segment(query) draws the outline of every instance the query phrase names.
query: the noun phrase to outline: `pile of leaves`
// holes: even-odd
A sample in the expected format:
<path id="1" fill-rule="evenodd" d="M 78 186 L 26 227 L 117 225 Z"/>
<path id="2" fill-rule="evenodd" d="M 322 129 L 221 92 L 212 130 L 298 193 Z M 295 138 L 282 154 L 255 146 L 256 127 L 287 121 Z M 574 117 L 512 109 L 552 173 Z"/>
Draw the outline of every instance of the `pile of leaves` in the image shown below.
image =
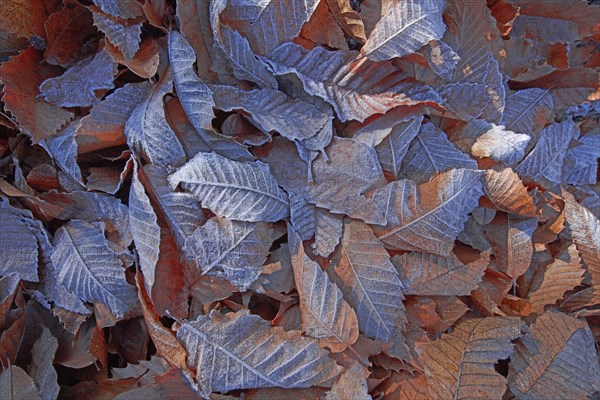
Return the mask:
<path id="1" fill-rule="evenodd" d="M 599 398 L 600 372 L 597 344 L 600 333 L 600 187 L 597 182 L 600 153 L 600 8 L 595 0 L 4 0 L 0 2 L 2 108 L 0 144 L 0 399 L 294 399 Z"/>

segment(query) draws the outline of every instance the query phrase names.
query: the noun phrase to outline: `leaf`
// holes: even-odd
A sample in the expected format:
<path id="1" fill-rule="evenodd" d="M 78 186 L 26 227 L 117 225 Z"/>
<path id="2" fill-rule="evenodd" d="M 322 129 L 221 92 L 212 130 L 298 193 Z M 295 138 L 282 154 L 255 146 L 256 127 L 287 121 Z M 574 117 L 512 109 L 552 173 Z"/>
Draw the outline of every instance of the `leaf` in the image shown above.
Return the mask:
<path id="1" fill-rule="evenodd" d="M 302 315 L 302 329 L 308 336 L 319 339 L 321 343 L 336 352 L 340 352 L 355 343 L 358 338 L 359 331 L 357 317 L 354 311 L 344 299 L 340 290 L 315 261 L 311 260 L 305 252 L 301 240 L 293 230 L 288 227 L 288 237 L 296 286 L 300 299 L 300 307 Z"/>
<path id="2" fill-rule="evenodd" d="M 72 122 L 56 134 L 43 139 L 39 144 L 44 147 L 51 156 L 57 165 L 66 173 L 78 182 L 82 182 L 82 176 L 80 168 L 77 162 L 78 145 L 75 139 L 75 135 L 80 126 L 80 120 Z"/>
<path id="3" fill-rule="evenodd" d="M 230 160 L 215 153 L 200 153 L 168 178 L 171 186 L 175 187 L 181 183 L 182 187 L 193 194 L 201 201 L 203 206 L 220 216 L 231 219 L 254 222 L 259 221 L 274 222 L 287 217 L 289 205 L 286 193 L 281 190 L 266 164 L 259 162 L 239 162 Z M 253 206 L 244 209 L 239 207 L 243 201 Z"/>
<path id="4" fill-rule="evenodd" d="M 340 241 L 343 229 L 343 220 L 342 216 L 331 213 L 324 209 L 317 207 L 315 210 L 315 241 L 313 245 L 313 249 L 316 255 L 323 257 L 328 257 L 333 252 Z"/>
<path id="5" fill-rule="evenodd" d="M 565 121 L 564 122 L 552 124 L 543 130 L 537 143 L 532 151 L 516 168 L 516 172 L 523 176 L 535 179 L 545 178 L 552 183 L 559 183 L 561 180 L 561 174 L 566 151 L 570 141 L 578 135 L 578 127 L 573 121 Z"/>
<path id="6" fill-rule="evenodd" d="M 363 367 L 359 363 L 355 363 L 342 374 L 337 382 L 333 384 L 331 390 L 326 393 L 322 398 L 324 400 L 359 399 L 364 399 L 369 400 L 373 398 L 368 393 L 368 386 Z"/>
<path id="7" fill-rule="evenodd" d="M 214 116 L 213 108 L 215 105 L 212 92 L 208 86 L 198 78 L 193 68 L 196 57 L 193 49 L 178 32 L 174 31 L 169 34 L 168 41 L 169 59 L 173 72 L 175 87 L 183 108 L 193 127 L 210 149 L 233 159 L 253 159 L 245 147 L 232 139 L 219 135 L 212 131 L 212 120 Z"/>
<path id="8" fill-rule="evenodd" d="M 496 23 L 485 3 L 481 2 L 470 2 L 466 0 L 451 0 L 446 8 L 444 21 L 447 26 L 443 41 L 453 48 L 460 57 L 452 81 L 459 82 L 483 83 L 487 74 L 492 71 L 485 71 L 488 65 L 490 52 L 494 53 L 502 47 L 502 42 L 496 27 Z"/>
<path id="9" fill-rule="evenodd" d="M 102 149 L 108 147 L 120 145 L 126 143 L 126 138 L 124 132 L 125 125 L 134 109 L 147 97 L 151 90 L 152 86 L 150 82 L 142 82 L 138 83 L 129 83 L 116 90 L 91 109 L 90 113 L 81 120 L 81 126 L 77 129 L 76 138 L 79 153 L 86 153 Z"/>
<path id="10" fill-rule="evenodd" d="M 328 138 L 332 133 L 331 121 L 333 117 L 330 111 L 326 112 L 307 102 L 289 97 L 282 92 L 270 89 L 257 89 L 249 91 L 244 91 L 230 86 L 212 85 L 210 89 L 214 91 L 216 107 L 225 111 L 244 110 L 250 117 L 250 121 L 265 134 L 275 131 L 290 140 L 303 143 L 319 134 L 323 130 L 329 130 Z M 315 148 L 308 148 L 312 150 L 322 150 L 329 142 Z"/>
<path id="11" fill-rule="evenodd" d="M 468 295 L 476 288 L 482 277 L 489 261 L 489 255 L 473 262 L 466 264 L 461 261 L 453 253 L 446 257 L 442 257 L 431 254 L 412 252 L 395 256 L 391 259 L 398 272 L 404 287 L 402 291 L 404 295 L 417 295 L 421 296 L 432 295 L 442 295 L 446 296 L 457 295 Z"/>
<path id="12" fill-rule="evenodd" d="M 280 185 L 287 191 L 302 197 L 307 201 L 333 213 L 346 214 L 350 217 L 363 220 L 369 223 L 383 223 L 380 210 L 376 208 L 373 202 L 365 198 L 363 194 L 375 185 L 383 181 L 383 176 L 374 150 L 368 146 L 350 139 L 334 137 L 328 149 L 330 156 L 328 162 L 322 157 L 318 157 L 312 162 L 313 182 L 307 182 L 305 170 L 306 164 L 297 156 L 292 144 L 288 141 L 280 138 L 274 138 L 274 145 L 269 154 L 261 159 L 269 166 Z"/>
<path id="13" fill-rule="evenodd" d="M 468 156 L 456 148 L 448 139 L 444 133 L 438 130 L 430 122 L 422 125 L 419 133 L 413 141 L 404 158 L 401 171 L 401 177 L 410 179 L 416 182 L 423 182 L 428 181 L 431 177 L 455 168 L 476 169 L 478 164 Z"/>
<path id="14" fill-rule="evenodd" d="M 383 171 L 398 179 L 400 175 L 402 163 L 409 149 L 410 144 L 417 135 L 421 127 L 422 117 L 417 117 L 404 122 L 400 122 L 393 126 L 388 135 L 375 148 L 382 167 Z"/>
<path id="15" fill-rule="evenodd" d="M 238 1 L 229 2 L 225 12 L 225 23 L 236 26 L 242 36 L 246 38 L 255 52 L 260 55 L 267 55 L 280 44 L 290 41 L 299 34 L 303 24 L 308 21 L 318 4 L 320 0 L 293 0 L 283 3 L 277 0 L 267 0 L 255 4 Z"/>
<path id="16" fill-rule="evenodd" d="M 137 165 L 134 165 L 134 170 L 129 198 L 129 222 L 137 252 L 139 259 L 140 269 L 144 275 L 147 286 L 147 291 L 151 292 L 151 290 L 154 285 L 156 265 L 159 259 L 160 235 L 160 228 L 157 222 L 157 217 L 153 209 L 149 199 L 138 177 Z"/>
<path id="17" fill-rule="evenodd" d="M 494 255 L 497 261 L 499 269 L 513 279 L 513 282 L 528 269 L 531 263 L 531 259 L 533 252 L 532 236 L 534 231 L 537 227 L 537 218 L 523 218 L 501 212 L 498 212 L 492 223 L 484 228 L 487 239 L 491 243 Z"/>
<path id="18" fill-rule="evenodd" d="M 306 92 L 321 98 L 332 105 L 339 119 L 344 122 L 351 120 L 363 121 L 374 114 L 383 114 L 395 107 L 406 105 L 430 104 L 441 101 L 438 95 L 428 86 L 408 81 L 408 75 L 392 67 L 391 63 L 375 63 L 366 58 L 356 59 L 358 52 L 352 51 L 340 51 L 330 52 L 318 46 L 309 51 L 293 43 L 286 43 L 274 50 L 267 59 L 276 75 L 296 74 L 301 81 Z"/>
<path id="19" fill-rule="evenodd" d="M 561 313 L 549 311 L 540 316 L 530 327 L 530 333 L 524 336 L 517 345 L 509 367 L 509 383 L 511 391 L 516 395 L 526 398 L 555 398 L 559 392 L 561 396 L 571 398 L 584 398 L 590 396 L 600 389 L 600 368 L 598 364 L 598 357 L 594 344 L 594 339 L 591 331 L 585 320 L 578 320 Z"/>
<path id="20" fill-rule="evenodd" d="M 52 262 L 57 267 L 58 280 L 83 300 L 91 302 L 98 302 L 108 307 L 117 318 L 121 318 L 128 313 L 135 307 L 136 297 L 135 289 L 125 281 L 125 272 L 116 254 L 108 248 L 107 242 L 102 233 L 92 225 L 79 220 L 72 220 L 57 230 L 54 239 L 55 251 L 52 256 Z"/>
<path id="21" fill-rule="evenodd" d="M 160 167 L 169 172 L 182 165 L 185 161 L 185 154 L 182 147 L 175 134 L 166 121 L 163 104 L 163 97 L 172 91 L 173 84 L 169 69 L 162 77 L 161 81 L 152 89 L 146 98 L 132 112 L 125 125 L 125 132 L 130 148 L 145 158 L 149 162 Z"/>
<path id="22" fill-rule="evenodd" d="M 57 339 L 51 334 L 47 327 L 43 327 L 41 337 L 36 341 L 31 350 L 33 360 L 29 370 L 29 374 L 35 383 L 40 393 L 41 400 L 53 400 L 57 398 L 60 390 L 58 383 L 58 375 L 52 364 L 58 345 Z"/>
<path id="23" fill-rule="evenodd" d="M 170 365 L 164 358 L 158 355 L 154 355 L 148 360 L 140 360 L 139 364 L 127 364 L 126 367 L 120 368 L 111 368 L 111 373 L 114 378 L 132 378 L 141 377 L 140 382 L 146 384 L 152 381 L 154 377 L 161 375 L 169 371 Z M 170 335 L 176 340 L 173 333 Z M 142 307 L 144 304 L 141 299 Z"/>
<path id="24" fill-rule="evenodd" d="M 147 384 L 141 387 L 135 387 L 114 397 L 114 400 L 126 400 L 134 398 L 142 398 L 148 400 L 193 400 L 198 398 L 198 393 L 192 388 L 186 376 L 176 370 L 172 370 L 161 375 L 157 376 Z"/>
<path id="25" fill-rule="evenodd" d="M 184 247 L 186 239 L 199 226 L 206 220 L 199 211 L 201 207 L 199 203 L 192 194 L 173 191 L 168 182 L 167 174 L 158 167 L 148 164 L 143 167 L 139 172 L 139 179 L 143 183 L 153 202 L 157 204 L 165 218 L 167 225 L 177 244 L 180 249 Z"/>
<path id="26" fill-rule="evenodd" d="M 68 67 L 89 55 L 90 49 L 86 46 L 91 36 L 97 35 L 98 31 L 93 25 L 93 20 L 92 13 L 85 7 L 78 3 L 70 3 L 72 6 L 65 7 L 51 14 L 44 23 L 45 33 L 42 37 L 46 37 L 47 41 L 44 51 L 44 61 L 50 64 Z"/>
<path id="27" fill-rule="evenodd" d="M 271 74 L 266 67 L 254 54 L 247 39 L 234 29 L 221 23 L 219 17 L 227 4 L 227 0 L 216 0 L 211 3 L 210 16 L 212 30 L 216 44 L 225 54 L 230 63 L 234 74 L 238 79 L 250 81 L 256 83 L 259 87 L 276 89 L 278 85 L 276 80 Z"/>
<path id="28" fill-rule="evenodd" d="M 28 135 L 32 138 L 35 143 L 55 133 L 73 118 L 73 113 L 55 106 L 40 98 L 38 87 L 45 79 L 55 76 L 60 72 L 59 68 L 43 65 L 40 53 L 31 47 L 29 47 L 0 66 L 0 80 L 4 86 L 2 100 L 5 104 L 4 109 L 12 114 Z"/>
<path id="29" fill-rule="evenodd" d="M 472 2 L 468 0 L 452 0 L 444 12 L 444 20 L 447 26 L 443 39 L 456 53 L 460 58 L 455 68 L 451 83 L 445 86 L 447 92 L 445 96 L 446 106 L 456 113 L 463 119 L 481 118 L 490 122 L 499 123 L 504 107 L 505 90 L 497 59 L 502 44 L 495 20 L 484 2 Z M 467 112 L 462 111 L 466 99 L 472 108 Z"/>
<path id="30" fill-rule="evenodd" d="M 31 214 L 25 211 L 19 210 L 14 208 L 9 204 L 7 199 L 4 199 L 0 205 L 0 213 L 2 224 L 2 229 L 0 229 L 0 276 L 8 275 L 15 273 L 23 280 L 38 282 L 38 244 L 35 235 L 31 230 L 30 225 L 27 220 L 31 218 Z"/>
<path id="31" fill-rule="evenodd" d="M 563 297 L 567 291 L 572 290 L 582 282 L 584 270 L 583 270 L 580 262 L 580 258 L 575 245 L 571 245 L 559 254 L 555 260 L 547 267 L 544 273 L 540 284 L 526 296 L 532 306 L 532 312 L 542 314 L 545 306 L 554 304 Z"/>
<path id="32" fill-rule="evenodd" d="M 48 202 L 61 208 L 59 215 L 56 218 L 66 221 L 73 219 L 80 219 L 89 223 L 99 222 L 102 221 L 105 225 L 106 230 L 112 240 L 109 244 L 114 243 L 119 247 L 123 247 L 118 251 L 123 251 L 125 247 L 129 246 L 132 240 L 127 207 L 117 198 L 103 194 L 97 193 L 78 191 L 68 193 L 48 192 L 39 197 Z"/>
<path id="33" fill-rule="evenodd" d="M 142 15 L 142 11 L 141 6 L 136 0 L 93 0 L 94 4 L 100 8 L 104 12 L 113 16 L 127 19 L 131 18 L 135 18 Z"/>
<path id="34" fill-rule="evenodd" d="M 186 239 L 185 251 L 190 259 L 194 259 L 204 273 L 223 277 L 236 286 L 243 292 L 258 278 L 262 271 L 262 266 L 268 254 L 272 243 L 271 230 L 268 224 L 261 222 L 231 221 L 223 218 L 213 217 Z"/>
<path id="35" fill-rule="evenodd" d="M 316 209 L 315 205 L 307 202 L 303 197 L 299 196 L 292 192 L 288 194 L 290 205 L 290 223 L 294 230 L 295 234 L 299 236 L 300 240 L 308 240 L 315 236 Z"/>
<path id="36" fill-rule="evenodd" d="M 502 211 L 528 217 L 532 217 L 537 215 L 536 209 L 533 203 L 533 198 L 527 192 L 527 190 L 516 173 L 510 168 L 505 168 L 499 171 L 492 169 L 486 170 L 483 176 L 483 187 L 486 196 L 496 208 Z"/>
<path id="37" fill-rule="evenodd" d="M 184 373 L 188 371 L 186 360 L 186 351 L 176 338 L 174 333 L 163 325 L 160 320 L 153 307 L 149 297 L 145 289 L 146 285 L 144 281 L 143 275 L 138 273 L 136 276 L 136 284 L 138 291 L 139 300 L 141 305 L 144 320 L 153 343 L 156 347 L 158 354 L 162 355 L 167 362 L 174 367 L 181 369 Z"/>
<path id="38" fill-rule="evenodd" d="M 116 64 L 108 52 L 104 50 L 97 53 L 93 56 L 79 62 L 70 68 L 63 74 L 55 78 L 49 78 L 42 82 L 39 87 L 39 91 L 46 101 L 60 107 L 86 107 L 94 105 L 98 102 L 95 91 L 103 89 L 111 89 L 115 86 L 113 80 L 117 70 Z"/>
<path id="39" fill-rule="evenodd" d="M 449 395 L 457 399 L 470 397 L 475 393 L 482 398 L 491 399 L 501 399 L 506 389 L 507 380 L 493 369 L 497 360 L 508 358 L 513 352 L 511 341 L 520 336 L 521 323 L 517 318 L 501 317 L 489 317 L 468 319 L 456 325 L 452 333 L 442 335 L 440 339 L 431 342 L 427 345 L 424 356 L 425 373 L 428 382 L 430 398 L 445 398 Z"/>
<path id="40" fill-rule="evenodd" d="M 0 376 L 0 397 L 5 399 L 34 400 L 39 400 L 41 399 L 39 391 L 34 382 L 23 369 L 15 365 L 11 365 L 5 369 Z"/>
<path id="41" fill-rule="evenodd" d="M 387 342 L 400 332 L 406 323 L 405 311 L 402 302 L 403 298 L 402 293 L 403 285 L 386 251 L 377 239 L 368 225 L 359 221 L 345 220 L 344 225 L 344 231 L 339 259 L 333 268 L 328 268 L 328 274 L 341 290 L 345 299 L 355 311 L 357 316 L 360 330 L 366 337 Z"/>
<path id="42" fill-rule="evenodd" d="M 326 382 L 340 373 L 340 367 L 327 357 L 327 352 L 319 348 L 315 340 L 302 337 L 298 331 L 285 332 L 282 328 L 270 326 L 268 322 L 255 315 L 251 315 L 246 311 L 221 315 L 214 312 L 183 324 L 177 332 L 177 337 L 188 351 L 188 365 L 192 368 L 196 368 L 198 372 L 205 380 L 209 391 L 225 392 L 236 389 L 270 387 L 295 388 L 308 387 Z"/>
<path id="43" fill-rule="evenodd" d="M 161 55 L 159 54 L 162 50 L 164 46 L 159 47 L 158 42 L 151 37 L 146 37 L 139 43 L 139 49 L 130 60 L 126 59 L 120 50 L 108 40 L 106 42 L 106 49 L 117 63 L 125 66 L 132 72 L 138 76 L 145 79 L 150 79 L 154 77 L 158 71 Z M 164 59 L 167 57 L 163 54 L 162 58 Z"/>
<path id="44" fill-rule="evenodd" d="M 140 48 L 142 23 L 129 23 L 125 20 L 108 15 L 101 12 L 96 12 L 92 9 L 94 24 L 100 31 L 104 33 L 108 40 L 118 48 L 124 57 L 126 61 L 130 61 Z"/>
<path id="45" fill-rule="evenodd" d="M 576 202 L 572 195 L 564 191 L 562 193 L 565 203 L 565 218 L 571 231 L 571 235 L 576 246 L 587 268 L 594 286 L 600 286 L 600 223 L 597 217 L 589 210 Z"/>
<path id="46" fill-rule="evenodd" d="M 326 0 L 327 6 L 335 20 L 346 33 L 353 38 L 360 44 L 364 44 L 366 41 L 366 36 L 364 27 L 359 13 L 358 13 L 351 8 L 349 0 Z"/>
<path id="47" fill-rule="evenodd" d="M 600 134 L 588 133 L 580 139 L 575 141 L 576 146 L 567 151 L 562 172 L 563 178 L 563 182 L 574 185 L 595 184 L 596 180 L 596 175 L 598 167 L 598 158 L 600 158 Z"/>
<path id="48" fill-rule="evenodd" d="M 126 159 L 125 164 L 118 164 L 108 167 L 90 167 L 89 170 L 90 173 L 86 181 L 87 189 L 91 191 L 100 191 L 114 195 L 119 191 L 132 171 L 134 162 L 132 157 Z"/>
<path id="49" fill-rule="evenodd" d="M 427 61 L 429 66 L 434 73 L 446 81 L 451 81 L 455 73 L 457 64 L 460 60 L 460 58 L 448 44 L 440 40 L 433 40 L 421 48 L 421 52 Z"/>
<path id="50" fill-rule="evenodd" d="M 522 134 L 528 134 L 536 138 L 551 118 L 553 111 L 554 104 L 551 96 L 547 90 L 536 88 L 531 88 L 517 91 L 506 97 L 506 103 L 502 118 L 501 123 L 506 129 Z"/>
<path id="51" fill-rule="evenodd" d="M 510 166 L 522 160 L 525 154 L 525 149 L 530 140 L 529 135 L 519 134 L 506 130 L 501 126 L 481 120 L 472 120 L 459 129 L 451 130 L 448 132 L 449 138 L 457 147 L 477 158 L 490 158 Z"/>
<path id="52" fill-rule="evenodd" d="M 440 39 L 446 30 L 442 20 L 442 13 L 445 3 L 434 0 L 417 1 L 409 0 L 396 3 L 379 21 L 369 36 L 367 41 L 361 50 L 361 54 L 375 61 L 384 61 L 395 57 L 399 57 L 413 52 L 431 40 Z"/>
<path id="53" fill-rule="evenodd" d="M 454 244 L 454 240 L 462 230 L 467 219 L 467 215 L 477 206 L 479 197 L 482 195 L 481 172 L 473 170 L 455 169 L 438 175 L 429 182 L 417 186 L 414 182 L 407 180 L 393 181 L 375 192 L 373 200 L 385 214 L 388 224 L 384 227 L 374 227 L 374 231 L 378 238 L 387 246 L 397 249 L 428 252 L 443 256 L 449 255 Z"/>
<path id="54" fill-rule="evenodd" d="M 378 387 L 384 390 L 385 395 L 390 396 L 393 398 L 420 400 L 428 400 L 430 399 L 428 391 L 427 380 L 424 374 L 417 374 L 413 375 L 406 371 L 397 372 L 393 370 L 391 376 Z"/>
<path id="55" fill-rule="evenodd" d="M 208 130 L 212 129 L 211 121 L 214 117 L 213 109 L 214 103 L 211 90 L 195 75 L 192 65 L 197 60 L 193 50 L 185 40 L 178 32 L 174 31 L 169 34 L 169 58 L 173 71 L 175 86 L 184 109 L 188 117 L 196 130 Z"/>

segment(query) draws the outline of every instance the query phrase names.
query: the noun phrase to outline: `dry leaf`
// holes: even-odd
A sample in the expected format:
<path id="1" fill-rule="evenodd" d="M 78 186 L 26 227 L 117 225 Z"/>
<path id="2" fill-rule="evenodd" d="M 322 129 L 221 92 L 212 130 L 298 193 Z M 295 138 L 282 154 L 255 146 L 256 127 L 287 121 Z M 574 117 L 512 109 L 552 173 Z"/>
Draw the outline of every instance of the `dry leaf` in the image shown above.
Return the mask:
<path id="1" fill-rule="evenodd" d="M 521 324 L 517 318 L 488 317 L 488 318 L 469 319 L 457 324 L 453 332 L 445 335 L 428 345 L 424 355 L 425 373 L 428 379 L 430 398 L 445 398 L 450 394 L 457 399 L 472 396 L 475 392 L 477 397 L 501 399 L 507 387 L 507 379 L 494 370 L 494 365 L 498 360 L 508 358 L 513 352 L 511 341 L 519 337 Z"/>

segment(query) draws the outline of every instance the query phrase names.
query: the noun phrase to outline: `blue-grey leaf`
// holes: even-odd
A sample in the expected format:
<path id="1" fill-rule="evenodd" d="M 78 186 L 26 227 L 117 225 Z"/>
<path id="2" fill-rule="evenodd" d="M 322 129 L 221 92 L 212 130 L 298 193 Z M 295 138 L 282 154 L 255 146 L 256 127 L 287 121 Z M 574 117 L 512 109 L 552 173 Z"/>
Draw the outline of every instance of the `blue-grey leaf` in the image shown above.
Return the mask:
<path id="1" fill-rule="evenodd" d="M 241 162 L 230 160 L 215 153 L 200 153 L 174 173 L 169 176 L 169 182 L 173 188 L 180 184 L 184 189 L 194 194 L 205 208 L 209 209 L 218 215 L 230 219 L 244 221 L 262 221 L 275 222 L 288 216 L 289 206 L 287 195 L 279 186 L 266 164 L 259 162 Z"/>
<path id="2" fill-rule="evenodd" d="M 75 140 L 75 135 L 80 126 L 81 120 L 71 121 L 67 126 L 57 133 L 44 139 L 40 143 L 48 152 L 59 167 L 68 175 L 78 182 L 82 183 L 82 175 L 77 160 L 78 146 Z"/>
<path id="3" fill-rule="evenodd" d="M 400 177 L 413 180 L 418 183 L 427 181 L 433 176 L 454 168 L 458 168 L 477 169 L 477 163 L 466 154 L 457 149 L 455 145 L 450 142 L 445 134 L 437 129 L 432 123 L 427 123 L 421 126 L 421 130 L 413 141 L 404 158 L 402 165 Z"/>
<path id="4" fill-rule="evenodd" d="M 274 138 L 274 145 L 269 154 L 261 159 L 270 165 L 269 166 L 280 185 L 287 191 L 302 197 L 309 202 L 337 214 L 346 214 L 354 218 L 363 220 L 369 223 L 385 223 L 380 211 L 371 200 L 367 199 L 364 195 L 367 191 L 385 182 L 375 151 L 367 145 L 350 139 L 334 137 L 332 143 L 328 149 L 329 161 L 319 155 L 313 162 L 313 181 L 308 183 L 306 173 L 306 164 L 295 152 L 293 144 L 283 138 Z"/>
<path id="5" fill-rule="evenodd" d="M 149 162 L 163 168 L 166 172 L 170 172 L 184 163 L 186 159 L 184 151 L 176 135 L 167 122 L 163 102 L 163 97 L 172 92 L 173 85 L 171 71 L 167 70 L 157 85 L 152 89 L 147 97 L 134 109 L 125 126 L 125 132 L 130 148 L 137 154 L 144 158 Z"/>
<path id="6" fill-rule="evenodd" d="M 213 217 L 186 239 L 185 251 L 189 258 L 195 260 L 196 265 L 200 267 L 203 273 L 223 277 L 243 292 L 258 278 L 262 271 L 262 267 L 267 256 L 272 243 L 271 230 L 269 224 L 262 222 L 255 222 L 233 221 L 217 217 Z"/>
<path id="7" fill-rule="evenodd" d="M 207 391 L 227 392 L 231 390 L 266 387 L 301 388 L 323 384 L 339 374 L 342 370 L 328 356 L 328 352 L 319 347 L 316 340 L 303 337 L 299 331 L 285 331 L 280 327 L 274 327 L 267 321 L 245 310 L 222 315 L 215 311 L 191 321 L 184 322 L 177 332 L 177 338 L 188 351 L 188 365 L 197 370 Z"/>
<path id="8" fill-rule="evenodd" d="M 174 192 L 168 182 L 167 175 L 159 168 L 150 164 L 146 164 L 139 173 L 144 179 L 144 183 L 148 192 L 152 194 L 165 218 L 171 232 L 179 248 L 183 249 L 185 245 L 187 237 L 191 235 L 199 226 L 203 224 L 206 220 L 201 211 L 201 206 L 197 199 L 192 194 L 183 192 Z"/>
<path id="9" fill-rule="evenodd" d="M 442 19 L 445 2 L 437 0 L 407 0 L 396 2 L 389 10 L 387 14 L 383 15 L 370 34 L 367 41 L 361 50 L 361 54 L 375 61 L 382 61 L 412 53 L 430 41 L 441 38 L 446 28 Z"/>
<path id="10" fill-rule="evenodd" d="M 477 119 L 469 121 L 465 126 L 457 126 L 448 131 L 449 139 L 462 150 L 469 153 L 473 156 L 479 158 L 483 158 L 488 157 L 505 164 L 511 166 L 522 160 L 525 154 L 525 149 L 531 138 L 527 135 L 523 134 L 517 134 L 502 127 L 488 122 L 484 120 Z"/>
<path id="11" fill-rule="evenodd" d="M 308 21 L 319 3 L 319 0 L 291 0 L 287 1 L 273 0 L 249 1 L 241 0 L 230 0 L 224 12 L 229 20 L 236 21 L 236 26 L 242 36 L 246 38 L 255 52 L 260 55 L 267 55 L 280 44 L 290 41 L 298 36 L 304 23 Z"/>
<path id="12" fill-rule="evenodd" d="M 196 60 L 196 55 L 194 50 L 178 32 L 174 31 L 169 34 L 168 43 L 169 59 L 173 72 L 176 91 L 182 106 L 192 125 L 205 144 L 214 151 L 231 159 L 242 160 L 250 160 L 254 157 L 248 152 L 246 147 L 238 143 L 234 139 L 215 133 L 212 126 L 212 120 L 215 116 L 213 109 L 215 105 L 212 91 L 196 74 L 193 65 Z"/>
<path id="13" fill-rule="evenodd" d="M 47 79 L 40 84 L 39 90 L 44 99 L 50 103 L 60 107 L 88 107 L 96 104 L 98 101 L 95 91 L 103 89 L 110 89 L 114 88 L 114 76 L 117 71 L 117 66 L 112 57 L 104 48 L 94 55 L 75 64 L 64 73 L 57 77 Z"/>
<path id="14" fill-rule="evenodd" d="M 441 102 L 437 93 L 427 86 L 407 80 L 409 75 L 400 71 L 389 63 L 375 63 L 365 57 L 357 61 L 358 51 L 329 51 L 321 47 L 316 47 L 310 51 L 294 43 L 285 43 L 273 51 L 267 59 L 276 75 L 296 74 L 301 81 L 306 92 L 323 99 L 332 105 L 338 117 L 344 122 L 350 120 L 363 121 L 375 114 L 383 114 L 395 107 L 403 105 L 414 105 L 426 102 Z"/>
<path id="15" fill-rule="evenodd" d="M 387 342 L 401 332 L 406 322 L 405 310 L 402 302 L 404 298 L 402 294 L 403 286 L 386 250 L 373 233 L 370 227 L 363 222 L 346 219 L 344 223 L 344 231 L 339 259 L 334 266 L 327 269 L 328 274 L 341 290 L 345 299 L 356 312 L 361 333 L 370 338 Z"/>
<path id="16" fill-rule="evenodd" d="M 141 39 L 142 23 L 129 23 L 121 19 L 117 18 L 92 10 L 94 25 L 102 32 L 103 32 L 110 42 L 118 48 L 126 61 L 130 61 L 139 49 Z"/>
<path id="17" fill-rule="evenodd" d="M 551 183 L 556 184 L 560 183 L 563 165 L 567 149 L 572 139 L 575 139 L 579 134 L 579 127 L 572 121 L 568 120 L 560 123 L 555 123 L 547 127 L 543 130 L 537 143 L 534 148 L 518 166 L 516 170 L 520 175 L 537 180 L 544 178 Z"/>
<path id="18" fill-rule="evenodd" d="M 136 309 L 138 303 L 137 294 L 134 286 L 128 284 L 125 278 L 125 271 L 116 253 L 109 249 L 106 239 L 101 232 L 92 225 L 80 220 L 72 220 L 58 229 L 54 238 L 54 244 L 55 250 L 52 256 L 52 260 L 57 269 L 58 280 L 69 290 L 78 295 L 82 300 L 101 303 L 107 307 L 115 317 L 120 318 Z"/>
<path id="19" fill-rule="evenodd" d="M 228 26 L 221 23 L 219 17 L 227 4 L 227 0 L 213 0 L 211 3 L 210 17 L 215 43 L 223 52 L 227 57 L 232 68 L 233 73 L 238 79 L 251 81 L 262 87 L 276 89 L 278 85 L 276 80 L 263 63 L 255 56 L 250 47 L 249 41 L 237 31 Z"/>
<path id="20" fill-rule="evenodd" d="M 0 219 L 2 222 L 2 229 L 0 229 L 0 275 L 3 276 L 15 273 L 22 279 L 27 281 L 38 282 L 38 243 L 36 237 L 32 231 L 31 223 L 27 221 L 32 219 L 31 212 L 17 209 L 11 206 L 5 197 L 0 204 Z"/>
<path id="21" fill-rule="evenodd" d="M 375 192 L 373 199 L 385 214 L 387 225 L 383 227 L 373 226 L 374 230 L 379 239 L 386 245 L 395 249 L 427 252 L 443 256 L 449 255 L 454 245 L 454 241 L 463 228 L 469 214 L 478 204 L 479 199 L 483 194 L 481 179 L 482 171 L 466 169 L 453 169 L 436 176 L 430 181 L 417 186 L 412 180 L 401 180 L 392 182 Z"/>
<path id="22" fill-rule="evenodd" d="M 143 186 L 138 179 L 137 163 L 135 164 L 129 198 L 129 222 L 139 259 L 140 268 L 143 274 L 147 292 L 151 293 L 155 278 L 155 271 L 159 256 L 159 251 L 161 239 L 161 231 L 157 221 L 157 217 Z"/>

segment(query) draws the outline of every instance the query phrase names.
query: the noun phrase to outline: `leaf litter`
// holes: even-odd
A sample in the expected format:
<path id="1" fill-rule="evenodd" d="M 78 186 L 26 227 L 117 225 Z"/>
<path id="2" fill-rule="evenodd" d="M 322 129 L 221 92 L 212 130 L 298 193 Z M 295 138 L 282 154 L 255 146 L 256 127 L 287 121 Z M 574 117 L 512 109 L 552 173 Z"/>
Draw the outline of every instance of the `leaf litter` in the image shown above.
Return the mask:
<path id="1" fill-rule="evenodd" d="M 597 398 L 600 391 L 600 193 L 598 161 L 600 157 L 600 4 L 595 0 L 192 0 L 3 0 L 0 5 L 0 219 L 0 397 L 14 399 L 302 399 Z"/>

